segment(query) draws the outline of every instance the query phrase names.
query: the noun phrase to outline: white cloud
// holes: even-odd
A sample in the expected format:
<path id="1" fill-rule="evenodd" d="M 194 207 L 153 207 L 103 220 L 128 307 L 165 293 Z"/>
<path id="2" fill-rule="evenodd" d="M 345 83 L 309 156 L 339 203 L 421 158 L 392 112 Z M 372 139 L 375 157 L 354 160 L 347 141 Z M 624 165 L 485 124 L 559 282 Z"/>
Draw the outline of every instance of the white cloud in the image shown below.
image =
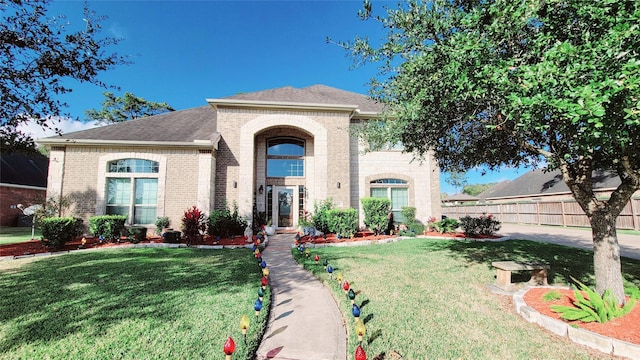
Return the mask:
<path id="1" fill-rule="evenodd" d="M 55 117 L 49 121 L 50 125 L 54 128 L 60 129 L 63 134 L 94 128 L 98 126 L 92 122 L 81 122 L 66 118 Z M 30 135 L 35 140 L 42 138 L 49 137 L 57 135 L 54 129 L 44 128 L 39 125 L 34 121 L 29 121 L 18 126 L 18 130 Z"/>

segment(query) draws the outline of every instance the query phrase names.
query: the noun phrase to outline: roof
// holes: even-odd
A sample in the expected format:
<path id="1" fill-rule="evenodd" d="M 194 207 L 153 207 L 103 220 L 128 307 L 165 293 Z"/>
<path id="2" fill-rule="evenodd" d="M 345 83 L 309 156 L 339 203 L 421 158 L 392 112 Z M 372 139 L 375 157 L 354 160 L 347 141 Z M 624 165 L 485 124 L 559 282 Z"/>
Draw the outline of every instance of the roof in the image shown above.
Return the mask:
<path id="1" fill-rule="evenodd" d="M 377 102 L 364 95 L 335 88 L 323 85 L 314 85 L 303 88 L 296 88 L 290 86 L 267 90 L 249 93 L 243 93 L 224 98 L 227 100 L 244 100 L 268 102 L 277 102 L 285 104 L 312 104 L 335 105 L 350 105 L 362 112 L 381 112 L 383 109 L 383 104 Z"/>
<path id="2" fill-rule="evenodd" d="M 45 140 L 51 139 L 84 140 L 114 140 L 127 141 L 176 142 L 192 142 L 196 140 L 214 140 L 216 136 L 215 125 L 215 110 L 208 106 L 202 106 L 190 109 L 170 112 L 90 129 L 47 138 Z"/>
<path id="3" fill-rule="evenodd" d="M 0 183 L 7 184 L 29 186 L 40 187 L 47 188 L 47 183 L 48 169 L 49 159 L 40 154 L 7 153 L 0 154 Z"/>
<path id="4" fill-rule="evenodd" d="M 89 143 L 112 141 L 117 141 L 137 143 L 150 142 L 173 143 L 183 145 L 201 140 L 209 140 L 216 146 L 220 135 L 216 130 L 216 110 L 209 105 L 183 110 L 175 111 L 95 128 L 41 139 L 37 141 L 44 144 L 53 144 L 75 141 Z M 292 87 L 285 87 L 249 93 L 238 94 L 222 99 L 208 99 L 210 103 L 219 101 L 240 106 L 244 103 L 253 101 L 274 104 L 278 104 L 282 107 L 293 106 L 299 104 L 323 106 L 330 108 L 338 107 L 344 110 L 379 113 L 383 106 L 364 95 L 321 85 L 316 85 L 300 89 Z"/>
<path id="5" fill-rule="evenodd" d="M 511 197 L 532 196 L 546 195 L 570 192 L 562 177 L 560 170 L 547 172 L 543 169 L 536 169 L 526 173 L 510 182 L 497 184 L 490 192 L 481 194 L 481 198 L 490 199 Z M 615 188 L 620 184 L 620 180 L 615 172 L 599 170 L 593 172 L 594 189 L 610 189 Z"/>
<path id="6" fill-rule="evenodd" d="M 474 196 L 462 193 L 463 194 L 460 193 L 449 196 L 442 200 L 442 202 L 447 202 L 466 201 L 478 201 L 479 199 L 480 198 Z"/>

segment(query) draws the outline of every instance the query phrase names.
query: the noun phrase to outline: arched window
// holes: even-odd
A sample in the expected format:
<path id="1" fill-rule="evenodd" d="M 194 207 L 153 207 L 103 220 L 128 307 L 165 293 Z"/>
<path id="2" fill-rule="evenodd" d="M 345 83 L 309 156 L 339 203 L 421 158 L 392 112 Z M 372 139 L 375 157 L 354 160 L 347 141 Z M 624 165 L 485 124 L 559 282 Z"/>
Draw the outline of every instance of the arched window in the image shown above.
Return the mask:
<path id="1" fill-rule="evenodd" d="M 127 215 L 130 223 L 137 224 L 153 224 L 156 218 L 157 208 L 158 182 L 159 162 L 143 159 L 119 159 L 107 162 L 106 197 L 106 214 L 112 214 Z"/>
<path id="2" fill-rule="evenodd" d="M 378 179 L 370 181 L 370 194 L 372 197 L 387 198 L 391 201 L 392 210 L 394 217 L 394 223 L 400 223 L 404 221 L 402 214 L 402 207 L 406 207 L 409 203 L 408 194 L 408 182 L 402 179 L 388 178 Z"/>
<path id="3" fill-rule="evenodd" d="M 271 138 L 267 142 L 267 177 L 304 177 L 304 172 L 305 141 L 301 139 L 285 137 Z"/>

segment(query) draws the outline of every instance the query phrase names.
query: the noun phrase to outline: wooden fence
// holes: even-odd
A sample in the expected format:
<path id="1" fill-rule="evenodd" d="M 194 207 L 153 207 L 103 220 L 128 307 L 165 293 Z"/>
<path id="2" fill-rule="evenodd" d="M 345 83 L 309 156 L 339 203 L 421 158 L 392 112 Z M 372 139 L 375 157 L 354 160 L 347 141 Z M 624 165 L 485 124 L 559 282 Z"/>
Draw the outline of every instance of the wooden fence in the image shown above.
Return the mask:
<path id="1" fill-rule="evenodd" d="M 500 203 L 442 206 L 443 215 L 456 219 L 466 216 L 478 217 L 483 214 L 492 214 L 504 223 L 569 226 L 584 227 L 591 227 L 588 219 L 576 201 L 568 200 L 563 201 L 553 201 Z M 640 198 L 633 198 L 624 208 L 617 219 L 617 229 L 625 229 L 640 230 Z"/>

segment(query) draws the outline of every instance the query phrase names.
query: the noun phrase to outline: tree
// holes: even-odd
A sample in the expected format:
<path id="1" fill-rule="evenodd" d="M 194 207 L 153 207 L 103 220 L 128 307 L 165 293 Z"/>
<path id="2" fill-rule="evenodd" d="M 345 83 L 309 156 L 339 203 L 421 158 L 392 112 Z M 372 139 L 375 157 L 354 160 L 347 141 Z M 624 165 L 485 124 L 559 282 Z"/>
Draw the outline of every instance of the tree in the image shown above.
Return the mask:
<path id="1" fill-rule="evenodd" d="M 467 182 L 466 172 L 459 171 L 453 170 L 455 171 L 450 171 L 446 179 L 445 180 L 447 183 L 455 188 L 455 193 L 458 194 L 459 192 L 458 190 L 466 185 L 468 181 Z"/>
<path id="2" fill-rule="evenodd" d="M 94 109 L 85 110 L 85 114 L 88 119 L 100 123 L 112 123 L 121 122 L 142 117 L 154 115 L 169 111 L 175 111 L 172 107 L 166 103 L 159 103 L 145 100 L 145 99 L 138 97 L 131 93 L 125 92 L 123 96 L 116 97 L 112 92 L 103 92 L 104 99 L 102 102 L 102 109 L 98 110 Z"/>
<path id="3" fill-rule="evenodd" d="M 476 196 L 485 191 L 493 187 L 498 183 L 488 183 L 484 184 L 477 184 L 465 185 L 462 190 L 462 193 L 473 196 Z"/>
<path id="4" fill-rule="evenodd" d="M 104 50 L 112 45 L 117 44 L 118 40 L 110 37 L 99 38 L 100 22 L 103 18 L 95 16 L 85 3 L 83 29 L 76 32 L 70 31 L 64 16 L 51 17 L 47 15 L 47 6 L 51 0 L 7 0 L 0 3 L 2 22 L 0 22 L 0 90 L 2 107 L 0 105 L 0 133 L 3 151 L 30 150 L 34 149 L 34 142 L 32 138 L 18 129 L 19 125 L 29 122 L 34 122 L 43 127 L 56 129 L 52 117 L 69 116 L 62 111 L 67 105 L 56 96 L 71 92 L 72 88 L 64 84 L 69 79 L 90 83 L 106 87 L 98 78 L 98 74 L 119 64 L 127 63 L 126 59 L 114 53 L 108 54 Z"/>
<path id="5" fill-rule="evenodd" d="M 378 46 L 361 37 L 341 43 L 359 63 L 378 62 L 382 79 L 372 81 L 372 96 L 386 104 L 389 109 L 385 142 L 401 140 L 406 149 L 421 157 L 433 153 L 442 170 L 471 168 L 485 164 L 490 170 L 503 166 L 534 166 L 544 159 L 549 170 L 559 169 L 573 196 L 589 218 L 593 235 L 594 267 L 597 292 L 610 288 L 620 303 L 624 302 L 620 254 L 616 231 L 616 218 L 640 184 L 640 2 L 608 0 L 511 1 L 507 0 L 436 0 L 423 3 L 412 0 L 376 16 L 368 0 L 359 15 L 364 19 L 378 20 L 387 32 L 387 38 Z M 608 199 L 598 199 L 593 192 L 592 172 L 598 169 L 610 169 L 616 172 L 621 182 Z M 378 127 L 364 126 L 360 132 L 374 150 L 381 145 L 380 135 L 370 136 Z"/>

